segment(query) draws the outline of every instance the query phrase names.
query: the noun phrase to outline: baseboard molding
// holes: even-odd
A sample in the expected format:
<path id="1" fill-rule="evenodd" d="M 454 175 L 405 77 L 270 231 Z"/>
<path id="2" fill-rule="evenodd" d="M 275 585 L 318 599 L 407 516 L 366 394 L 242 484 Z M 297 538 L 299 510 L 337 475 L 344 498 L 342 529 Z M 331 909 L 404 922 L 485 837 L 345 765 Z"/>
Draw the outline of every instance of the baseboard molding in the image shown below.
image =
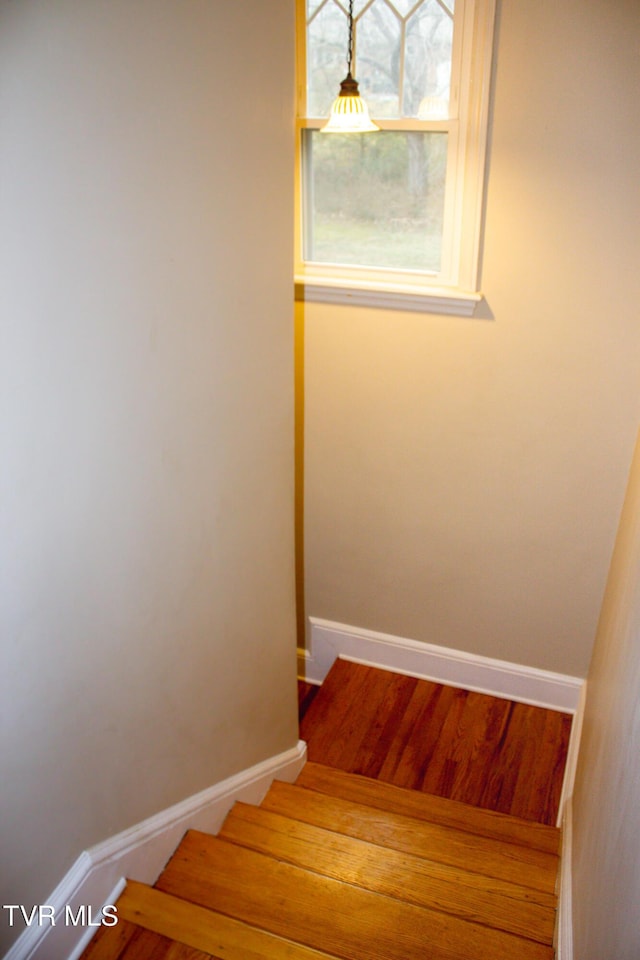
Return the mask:
<path id="1" fill-rule="evenodd" d="M 568 797 L 565 803 L 562 827 L 562 845 L 559 876 L 558 907 L 556 924 L 555 939 L 556 960 L 573 960 L 573 929 L 572 906 L 572 798 Z"/>
<path id="2" fill-rule="evenodd" d="M 165 810 L 83 853 L 45 902 L 54 908 L 56 917 L 63 917 L 68 904 L 76 917 L 80 905 L 90 906 L 93 917 L 98 918 L 103 905 L 113 903 L 124 886 L 124 877 L 153 884 L 188 828 L 217 833 L 233 803 L 238 800 L 256 804 L 261 802 L 274 778 L 293 782 L 306 760 L 306 744 L 300 740 L 296 747 L 245 770 Z M 27 927 L 7 954 L 4 960 L 77 960 L 95 932 L 96 927 L 64 926 L 59 924 Z"/>
<path id="3" fill-rule="evenodd" d="M 313 670 L 310 669 L 311 657 L 310 651 L 299 646 L 297 649 L 298 679 L 316 685 L 321 685 L 322 679 L 312 676 Z"/>
<path id="4" fill-rule="evenodd" d="M 579 695 L 578 705 L 574 712 L 564 774 L 563 785 L 558 813 L 557 826 L 562 827 L 565 815 L 565 809 L 573 793 L 581 739 L 584 713 L 586 701 L 588 681 L 584 679 Z"/>
<path id="5" fill-rule="evenodd" d="M 577 710 L 584 681 L 578 678 L 472 654 L 461 651 L 310 617 L 310 648 L 308 657 L 304 660 L 305 678 L 311 682 L 322 682 L 338 656 L 401 673 L 538 706 L 573 713 Z"/>

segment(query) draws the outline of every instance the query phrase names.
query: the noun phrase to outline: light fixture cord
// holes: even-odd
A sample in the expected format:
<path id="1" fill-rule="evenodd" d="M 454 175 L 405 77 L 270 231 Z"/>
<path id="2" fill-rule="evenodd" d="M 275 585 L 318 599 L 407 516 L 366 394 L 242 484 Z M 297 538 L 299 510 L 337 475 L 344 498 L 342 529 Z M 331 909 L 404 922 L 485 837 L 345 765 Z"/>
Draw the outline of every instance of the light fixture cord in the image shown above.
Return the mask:
<path id="1" fill-rule="evenodd" d="M 349 20 L 349 29 L 348 52 L 348 59 L 347 63 L 349 76 L 352 72 L 353 50 L 353 0 L 349 0 L 349 12 L 348 16 Z"/>

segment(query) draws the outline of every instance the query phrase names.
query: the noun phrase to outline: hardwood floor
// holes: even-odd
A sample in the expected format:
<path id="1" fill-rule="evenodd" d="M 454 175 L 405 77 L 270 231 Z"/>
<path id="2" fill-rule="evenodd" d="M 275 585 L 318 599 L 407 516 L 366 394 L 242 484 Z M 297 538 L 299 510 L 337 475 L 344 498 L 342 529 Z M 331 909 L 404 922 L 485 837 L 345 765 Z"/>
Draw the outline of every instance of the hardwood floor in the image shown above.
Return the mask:
<path id="1" fill-rule="evenodd" d="M 554 819 L 571 720 L 567 716 L 340 661 L 336 662 L 321 689 L 299 688 L 302 735 L 308 740 L 309 758 L 294 784 L 274 781 L 259 806 L 236 801 L 216 836 L 189 830 L 153 887 L 130 880 L 117 903 L 119 924 L 98 929 L 82 960 L 424 960 L 552 960 L 560 830 L 543 822 Z M 525 818 L 510 815 L 514 807 L 526 811 Z"/>
<path id="2" fill-rule="evenodd" d="M 298 683 L 298 711 L 299 719 L 301 722 L 305 714 L 320 689 L 318 685 L 299 680 Z"/>
<path id="3" fill-rule="evenodd" d="M 321 687 L 312 692 L 306 686 L 300 689 L 301 737 L 308 742 L 308 760 L 396 785 L 550 825 L 556 823 L 571 726 L 571 715 L 441 685 L 338 659 Z"/>

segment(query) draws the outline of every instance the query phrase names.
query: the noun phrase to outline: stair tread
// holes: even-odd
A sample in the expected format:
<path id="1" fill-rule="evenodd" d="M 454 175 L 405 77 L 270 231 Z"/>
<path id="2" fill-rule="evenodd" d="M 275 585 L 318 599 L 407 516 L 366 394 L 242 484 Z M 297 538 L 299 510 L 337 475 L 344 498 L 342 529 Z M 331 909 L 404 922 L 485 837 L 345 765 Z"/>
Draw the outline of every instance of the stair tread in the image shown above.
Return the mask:
<path id="1" fill-rule="evenodd" d="M 168 938 L 136 924 L 120 919 L 116 927 L 102 927 L 98 929 L 89 946 L 82 955 L 82 960 L 152 960 L 215 960 L 223 959 Z"/>
<path id="2" fill-rule="evenodd" d="M 105 956 L 103 960 L 223 960 L 223 956 L 214 956 L 179 942 L 170 939 L 145 928 L 132 924 L 134 933 L 122 951 Z M 98 930 L 96 938 L 100 937 L 102 931 Z M 104 942 L 108 944 L 109 940 L 108 934 Z M 86 960 L 85 954 L 81 960 Z"/>
<path id="3" fill-rule="evenodd" d="M 350 837 L 244 803 L 236 803 L 224 822 L 218 836 L 309 870 L 417 905 L 428 907 L 546 943 L 552 943 L 554 928 L 556 899 L 555 895 L 499 880 Z"/>
<path id="4" fill-rule="evenodd" d="M 156 883 L 158 889 L 299 942 L 349 960 L 414 960 L 424 957 L 426 944 L 432 960 L 553 960 L 552 947 L 434 910 L 410 904 L 311 872 L 216 837 L 190 830 Z"/>
<path id="5" fill-rule="evenodd" d="M 392 784 L 311 762 L 306 762 L 295 784 L 323 793 L 386 810 L 454 827 L 483 836 L 515 843 L 554 854 L 559 852 L 561 831 L 557 828 L 438 796 L 396 786 Z"/>
<path id="6" fill-rule="evenodd" d="M 81 960 L 118 960 L 122 957 L 126 957 L 126 950 L 137 930 L 136 926 L 120 916 L 117 924 L 112 927 L 100 926 L 82 955 Z"/>
<path id="7" fill-rule="evenodd" d="M 320 827 L 403 852 L 411 853 L 470 871 L 551 893 L 555 891 L 558 859 L 555 855 L 513 843 L 488 838 L 454 828 L 327 795 L 296 785 L 274 781 L 262 802 L 264 808 Z"/>
<path id="8" fill-rule="evenodd" d="M 135 881 L 129 881 L 117 903 L 119 920 L 138 926 L 189 948 L 184 954 L 195 959 L 195 955 L 223 960 L 335 960 L 334 956 L 305 946 L 233 918 Z M 113 955 L 104 953 L 100 960 L 110 960 Z M 129 955 L 125 952 L 123 959 L 129 960 Z M 99 960 L 96 954 L 89 960 Z"/>

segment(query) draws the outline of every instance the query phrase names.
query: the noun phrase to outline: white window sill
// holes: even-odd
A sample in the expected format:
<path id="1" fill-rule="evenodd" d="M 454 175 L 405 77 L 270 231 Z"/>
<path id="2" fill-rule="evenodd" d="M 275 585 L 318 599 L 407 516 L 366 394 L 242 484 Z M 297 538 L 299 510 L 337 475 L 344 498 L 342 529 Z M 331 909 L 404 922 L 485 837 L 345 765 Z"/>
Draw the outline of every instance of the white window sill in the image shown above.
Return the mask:
<path id="1" fill-rule="evenodd" d="M 455 288 L 433 287 L 376 282 L 352 281 L 312 278 L 300 275 L 295 277 L 295 300 L 300 301 L 327 303 L 460 316 L 471 317 L 483 294 L 466 292 Z"/>

